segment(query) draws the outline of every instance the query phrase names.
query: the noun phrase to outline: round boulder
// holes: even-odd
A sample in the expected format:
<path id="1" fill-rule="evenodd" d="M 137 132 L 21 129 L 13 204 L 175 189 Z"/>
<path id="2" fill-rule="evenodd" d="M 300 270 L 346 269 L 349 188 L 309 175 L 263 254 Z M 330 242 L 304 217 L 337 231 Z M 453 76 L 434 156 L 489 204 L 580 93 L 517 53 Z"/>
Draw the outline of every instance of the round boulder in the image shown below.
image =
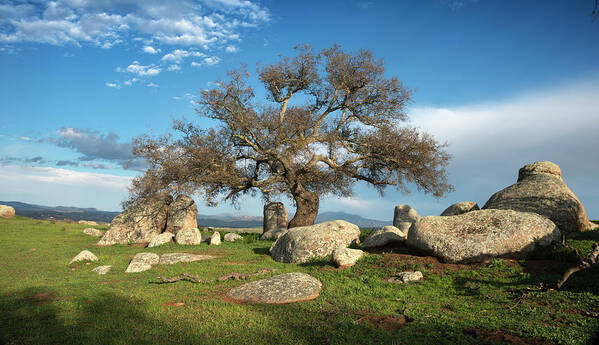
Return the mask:
<path id="1" fill-rule="evenodd" d="M 10 218 L 14 217 L 15 213 L 15 211 L 13 207 L 5 205 L 0 205 L 0 218 Z"/>
<path id="2" fill-rule="evenodd" d="M 534 251 L 537 246 L 546 246 L 560 239 L 560 229 L 548 219 L 533 213 L 520 212 L 509 210 L 478 210 L 455 216 L 431 216 L 422 218 L 411 227 L 407 239 L 407 245 L 431 254 L 446 262 L 480 262 L 496 257 L 519 258 L 523 257 L 528 253 Z"/>
<path id="3" fill-rule="evenodd" d="M 363 250 L 356 249 L 352 249 L 344 247 L 339 247 L 333 251 L 332 256 L 333 263 L 338 267 L 349 267 L 354 265 L 364 254 Z"/>
<path id="4" fill-rule="evenodd" d="M 454 204 L 450 206 L 446 209 L 439 215 L 444 216 L 452 216 L 462 214 L 473 211 L 478 210 L 480 210 L 480 208 L 476 202 L 470 201 L 465 201 L 463 202 L 459 202 Z"/>
<path id="5" fill-rule="evenodd" d="M 394 226 L 384 226 L 383 228 L 376 230 L 367 237 L 364 241 L 362 245 L 363 248 L 370 248 L 383 246 L 392 243 L 400 243 L 405 242 L 407 235 L 407 231 L 412 223 L 405 222 L 401 224 L 409 224 L 405 232 Z"/>
<path id="6" fill-rule="evenodd" d="M 165 232 L 153 238 L 147 247 L 153 247 L 168 243 L 172 240 L 174 236 L 171 232 Z"/>
<path id="7" fill-rule="evenodd" d="M 524 212 L 531 212 L 541 215 L 550 219 L 565 233 L 584 231 L 592 228 L 584 207 L 575 194 L 570 190 L 561 177 L 561 170 L 558 165 L 547 161 L 527 165 L 519 169 L 518 182 L 494 194 L 483 207 L 483 209 L 493 209 L 512 210 Z"/>
<path id="8" fill-rule="evenodd" d="M 235 233 L 228 233 L 224 235 L 224 241 L 230 242 L 234 242 L 237 240 L 243 239 L 244 238 L 240 235 Z"/>
<path id="9" fill-rule="evenodd" d="M 247 283 L 232 289 L 227 293 L 228 297 L 238 301 L 251 303 L 282 304 L 310 300 L 318 297 L 323 283 L 309 275 L 302 273 L 288 273 L 269 278 Z"/>
<path id="10" fill-rule="evenodd" d="M 359 239 L 360 231 L 358 226 L 342 220 L 337 220 L 320 223 L 310 226 L 298 227 L 290 229 L 278 238 L 271 247 L 271 253 L 272 257 L 275 261 L 289 263 L 302 263 L 307 261 L 312 258 L 323 257 L 332 254 L 333 250 L 341 246 L 347 246 L 353 243 L 358 243 Z"/>

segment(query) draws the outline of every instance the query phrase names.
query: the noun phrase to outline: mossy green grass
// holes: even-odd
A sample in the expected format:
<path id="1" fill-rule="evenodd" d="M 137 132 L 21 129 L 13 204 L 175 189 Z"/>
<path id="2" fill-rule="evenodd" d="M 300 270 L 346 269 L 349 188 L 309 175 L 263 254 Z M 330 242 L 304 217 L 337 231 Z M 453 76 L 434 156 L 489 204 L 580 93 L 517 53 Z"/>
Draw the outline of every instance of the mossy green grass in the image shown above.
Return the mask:
<path id="1" fill-rule="evenodd" d="M 219 246 L 183 246 L 172 244 L 151 248 L 122 245 L 99 247 L 95 245 L 98 239 L 81 233 L 86 226 L 17 217 L 0 220 L 0 342 L 6 344 L 493 344 L 517 339 L 524 343 L 547 344 L 593 344 L 599 331 L 599 273 L 596 269 L 579 272 L 560 290 L 538 288 L 555 282 L 571 262 L 544 260 L 519 261 L 498 259 L 486 264 L 470 265 L 445 265 L 430 258 L 407 255 L 404 249 L 390 248 L 388 252 L 368 254 L 353 267 L 341 270 L 331 266 L 330 257 L 301 264 L 284 264 L 273 261 L 267 253 L 272 241 L 260 241 L 257 234 L 245 234 L 243 240 L 234 243 L 224 242 Z M 321 294 L 315 300 L 283 305 L 238 304 L 225 297 L 228 290 L 245 282 L 238 280 L 218 281 L 219 277 L 232 273 L 252 273 L 264 268 L 270 268 L 276 271 L 249 278 L 254 280 L 289 272 L 302 272 L 312 275 L 323 283 Z M 213 255 L 218 258 L 199 262 L 158 265 L 142 273 L 123 273 L 131 259 L 138 252 L 183 252 Z M 423 271 L 424 281 L 399 285 L 385 281 L 396 272 L 416 269 Z M 599 230 L 568 238 L 568 243 L 584 252 L 590 250 L 590 243 L 599 242 Z M 211 282 L 199 283 L 184 280 L 174 283 L 162 283 L 156 276 L 172 277 L 185 272 Z M 73 257 L 85 248 L 98 256 L 98 262 L 68 264 Z M 112 265 L 112 270 L 106 275 L 99 275 L 91 270 L 98 265 Z"/>

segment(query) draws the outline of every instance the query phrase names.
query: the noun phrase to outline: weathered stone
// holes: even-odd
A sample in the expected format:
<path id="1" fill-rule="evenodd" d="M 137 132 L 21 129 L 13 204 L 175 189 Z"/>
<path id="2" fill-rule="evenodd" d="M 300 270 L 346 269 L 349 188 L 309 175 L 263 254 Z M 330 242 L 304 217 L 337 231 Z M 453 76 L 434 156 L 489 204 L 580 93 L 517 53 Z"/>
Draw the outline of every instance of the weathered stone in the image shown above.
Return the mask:
<path id="1" fill-rule="evenodd" d="M 104 275 L 110 271 L 112 266 L 110 265 L 105 265 L 103 266 L 99 266 L 93 269 L 92 271 L 96 272 L 99 275 Z"/>
<path id="2" fill-rule="evenodd" d="M 104 235 L 104 232 L 100 230 L 93 228 L 87 228 L 83 230 L 83 233 L 88 235 L 93 236 L 100 237 Z"/>
<path id="3" fill-rule="evenodd" d="M 408 222 L 413 223 L 417 221 L 421 218 L 415 209 L 413 209 L 410 205 L 402 204 L 395 207 L 394 211 L 393 226 L 400 228 L 400 223 L 404 222 Z"/>
<path id="4" fill-rule="evenodd" d="M 332 254 L 333 250 L 341 246 L 347 246 L 353 243 L 358 243 L 359 239 L 360 231 L 358 226 L 342 220 L 336 220 L 321 223 L 310 226 L 298 227 L 290 229 L 276 240 L 271 248 L 272 258 L 276 261 L 290 263 L 302 263 L 307 261 L 312 258 L 323 257 Z"/>
<path id="5" fill-rule="evenodd" d="M 84 225 L 98 225 L 98 223 L 94 221 L 80 220 L 76 223 Z"/>
<path id="6" fill-rule="evenodd" d="M 208 255 L 203 255 L 184 253 L 168 253 L 160 256 L 159 264 L 173 264 L 181 262 L 191 262 L 203 260 L 212 259 L 216 257 Z"/>
<path id="7" fill-rule="evenodd" d="M 478 262 L 497 257 L 520 258 L 533 251 L 538 246 L 547 246 L 552 242 L 560 239 L 560 230 L 552 221 L 535 213 L 528 213 L 509 210 L 478 210 L 455 216 L 436 216 L 424 217 L 413 225 L 410 229 L 406 244 L 432 254 L 445 262 Z"/>
<path id="8" fill-rule="evenodd" d="M 167 195 L 163 195 L 150 200 L 139 202 L 128 208 L 113 219 L 108 230 L 97 245 L 104 245 L 136 243 L 147 243 L 162 232 L 166 225 L 168 206 L 173 198 Z"/>
<path id="9" fill-rule="evenodd" d="M 183 245 L 199 245 L 202 240 L 202 236 L 200 232 L 197 228 L 189 228 L 187 229 L 183 229 L 178 232 L 175 236 L 176 243 Z"/>
<path id="10" fill-rule="evenodd" d="M 176 235 L 180 230 L 188 228 L 197 228 L 197 217 L 198 211 L 194 200 L 190 196 L 184 195 L 179 195 L 174 202 L 169 205 L 166 227 L 165 231 Z"/>
<path id="11" fill-rule="evenodd" d="M 338 267 L 346 267 L 353 266 L 365 253 L 361 250 L 357 249 L 353 249 L 347 248 L 342 246 L 334 250 L 332 254 L 332 259 L 334 264 Z"/>
<path id="12" fill-rule="evenodd" d="M 15 213 L 15 211 L 13 207 L 5 205 L 0 205 L 0 218 L 10 218 L 14 217 Z"/>
<path id="13" fill-rule="evenodd" d="M 153 247 L 158 246 L 171 242 L 174 236 L 175 235 L 169 232 L 165 232 L 153 238 L 147 247 Z"/>
<path id="14" fill-rule="evenodd" d="M 403 272 L 397 273 L 392 277 L 387 280 L 390 282 L 397 283 L 399 284 L 409 282 L 422 280 L 423 276 L 422 272 L 418 271 L 405 271 L 407 272 Z"/>
<path id="15" fill-rule="evenodd" d="M 376 230 L 367 237 L 364 241 L 362 245 L 363 248 L 370 248 L 383 246 L 392 243 L 401 243 L 405 242 L 407 236 L 407 232 L 403 232 L 398 228 L 394 226 L 384 226 L 383 228 Z M 406 229 L 406 224 L 410 224 L 407 226 L 408 230 L 412 223 L 406 222 L 401 222 L 402 226 Z"/>
<path id="16" fill-rule="evenodd" d="M 209 245 L 220 245 L 221 243 L 221 237 L 219 231 L 215 232 L 210 236 Z"/>
<path id="17" fill-rule="evenodd" d="M 137 253 L 131 261 L 125 272 L 126 273 L 133 273 L 142 272 L 150 269 L 154 264 L 158 264 L 161 258 L 157 254 L 151 253 Z"/>
<path id="18" fill-rule="evenodd" d="M 480 208 L 476 202 L 469 201 L 465 201 L 463 202 L 459 202 L 454 204 L 450 206 L 441 213 L 441 216 L 450 216 L 457 215 L 477 210 L 480 210 Z"/>
<path id="19" fill-rule="evenodd" d="M 287 229 L 288 223 L 288 214 L 285 208 L 283 203 L 279 202 L 270 202 L 265 205 L 263 211 L 263 234 L 261 235 L 261 239 L 268 239 L 277 238 L 279 233 Z"/>
<path id="20" fill-rule="evenodd" d="M 227 293 L 228 297 L 239 301 L 251 303 L 280 304 L 311 300 L 319 296 L 319 293 L 322 286 L 321 282 L 307 274 L 301 273 L 288 273 L 269 278 L 248 283 L 232 289 Z"/>
<path id="21" fill-rule="evenodd" d="M 561 178 L 561 170 L 558 165 L 547 161 L 526 165 L 520 169 L 517 183 L 510 186 L 494 194 L 483 207 L 483 209 L 502 209 L 536 213 L 550 219 L 559 227 L 561 231 L 566 233 L 589 230 L 592 226 L 588 219 L 583 205 Z"/>
<path id="22" fill-rule="evenodd" d="M 83 250 L 77 255 L 69 262 L 69 265 L 75 262 L 84 261 L 98 261 L 98 258 L 94 254 L 87 250 Z"/>
<path id="23" fill-rule="evenodd" d="M 224 241 L 231 242 L 233 242 L 240 239 L 244 239 L 243 238 L 241 235 L 234 233 L 228 233 L 224 235 Z"/>

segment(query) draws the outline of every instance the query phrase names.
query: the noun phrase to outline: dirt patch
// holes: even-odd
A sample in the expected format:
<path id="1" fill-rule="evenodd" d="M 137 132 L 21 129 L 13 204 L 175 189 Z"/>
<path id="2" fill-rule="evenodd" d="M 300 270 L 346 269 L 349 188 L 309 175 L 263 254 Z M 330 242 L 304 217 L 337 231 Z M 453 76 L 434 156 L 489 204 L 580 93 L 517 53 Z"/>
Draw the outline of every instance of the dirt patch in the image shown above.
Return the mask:
<path id="1" fill-rule="evenodd" d="M 174 301 L 172 302 L 168 302 L 162 303 L 162 306 L 169 306 L 178 307 L 185 306 L 185 303 L 183 302 L 178 302 Z"/>
<path id="2" fill-rule="evenodd" d="M 151 242 L 147 242 L 143 243 L 135 243 L 129 244 L 129 246 L 134 247 L 140 247 L 144 248 L 148 246 L 147 245 Z"/>
<path id="3" fill-rule="evenodd" d="M 479 328 L 469 328 L 463 330 L 464 335 L 472 338 L 477 339 L 477 343 L 482 344 L 487 344 L 493 342 L 500 342 L 509 344 L 520 345 L 553 345 L 553 343 L 546 342 L 538 339 L 532 338 L 522 337 L 507 333 L 497 330 L 491 330 Z"/>
<path id="4" fill-rule="evenodd" d="M 361 316 L 355 321 L 362 324 L 367 324 L 377 329 L 381 329 L 390 332 L 392 332 L 402 327 L 407 323 L 413 321 L 413 318 L 403 315 L 398 316 L 400 317 L 378 315 L 368 310 L 361 310 L 357 315 Z"/>
<path id="5" fill-rule="evenodd" d="M 44 293 L 39 293 L 35 295 L 31 296 L 25 297 L 25 300 L 30 301 L 28 302 L 34 303 L 39 305 L 40 304 L 50 303 L 54 301 L 56 296 L 53 292 L 42 292 Z"/>
<path id="6" fill-rule="evenodd" d="M 471 270 L 485 264 L 453 264 L 440 262 L 437 258 L 429 256 L 419 256 L 408 254 L 385 254 L 380 264 L 381 266 L 385 267 L 402 268 L 406 265 L 419 265 L 421 269 L 425 269 L 430 272 L 442 274 L 447 270 L 455 271 L 462 270 Z"/>

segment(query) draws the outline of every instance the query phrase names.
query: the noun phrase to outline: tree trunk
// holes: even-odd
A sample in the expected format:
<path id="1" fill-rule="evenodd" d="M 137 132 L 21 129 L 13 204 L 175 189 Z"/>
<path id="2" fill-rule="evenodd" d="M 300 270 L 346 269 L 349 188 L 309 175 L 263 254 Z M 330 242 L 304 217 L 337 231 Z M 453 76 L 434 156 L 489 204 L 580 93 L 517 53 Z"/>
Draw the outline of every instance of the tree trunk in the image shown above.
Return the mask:
<path id="1" fill-rule="evenodd" d="M 293 194 L 294 199 L 296 204 L 296 212 L 292 220 L 288 223 L 288 228 L 313 225 L 315 222 L 318 214 L 319 204 L 319 197 L 317 193 L 304 190 Z"/>

